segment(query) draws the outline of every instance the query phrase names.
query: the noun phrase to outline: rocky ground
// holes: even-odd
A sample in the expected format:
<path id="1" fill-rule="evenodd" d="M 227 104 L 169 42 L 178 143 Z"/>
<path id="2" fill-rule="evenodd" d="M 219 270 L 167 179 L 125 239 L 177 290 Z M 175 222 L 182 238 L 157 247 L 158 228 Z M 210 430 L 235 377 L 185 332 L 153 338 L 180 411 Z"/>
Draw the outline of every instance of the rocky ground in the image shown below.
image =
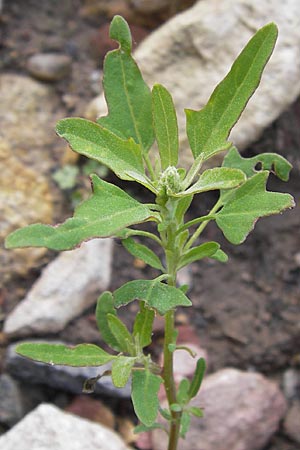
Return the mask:
<path id="1" fill-rule="evenodd" d="M 67 217 L 78 200 L 87 195 L 89 187 L 85 174 L 86 161 L 76 158 L 56 136 L 53 130 L 57 119 L 68 116 L 83 115 L 89 102 L 100 93 L 101 68 L 104 54 L 114 45 L 107 37 L 109 16 L 115 12 L 127 15 L 132 25 L 136 44 L 173 14 L 175 2 L 153 11 L 145 10 L 147 2 L 137 8 L 139 2 L 66 0 L 62 2 L 30 0 L 4 2 L 1 14 L 0 49 L 0 82 L 1 104 L 0 160 L 1 174 L 0 187 L 1 241 L 11 229 L 34 221 L 57 222 Z M 228 366 L 254 374 L 262 374 L 267 381 L 274 381 L 283 393 L 271 394 L 268 387 L 263 408 L 272 409 L 277 404 L 278 414 L 270 426 L 270 416 L 261 414 L 257 420 L 276 430 L 278 421 L 281 425 L 267 444 L 262 438 L 260 450 L 298 450 L 300 443 L 299 429 L 300 417 L 300 286 L 299 282 L 300 258 L 299 208 L 279 216 L 260 220 L 245 244 L 237 247 L 228 244 L 214 226 L 207 227 L 204 238 L 218 241 L 230 256 L 227 265 L 202 262 L 193 265 L 190 271 L 181 273 L 181 279 L 190 285 L 189 295 L 194 304 L 194 308 L 179 311 L 177 319 L 182 342 L 192 343 L 207 353 L 210 374 Z M 8 252 L 0 248 L 0 273 L 3 280 L 0 290 L 0 325 L 15 326 L 20 331 L 0 332 L 0 433 L 6 431 L 37 405 L 46 401 L 119 430 L 128 444 L 133 444 L 132 430 L 133 416 L 127 392 L 116 392 L 111 384 L 100 384 L 93 398 L 80 396 L 82 380 L 94 374 L 69 372 L 30 366 L 15 357 L 13 346 L 16 340 L 31 337 L 61 340 L 73 344 L 85 341 L 100 343 L 93 314 L 92 297 L 99 290 L 114 289 L 131 279 L 154 274 L 127 254 L 120 244 L 108 242 L 103 258 L 112 271 L 104 274 L 90 290 L 92 275 L 76 284 L 87 300 L 63 320 L 63 310 L 54 310 L 52 317 L 38 312 L 29 324 L 16 321 L 25 319 L 22 313 L 9 324 L 7 318 L 26 295 L 42 272 L 44 277 L 51 275 L 51 268 L 43 271 L 49 261 L 59 265 L 53 252 L 36 251 Z M 274 178 L 268 187 L 280 191 L 286 189 L 298 199 L 300 188 L 299 168 L 300 128 L 300 99 L 295 98 L 276 120 L 266 128 L 261 137 L 246 148 L 244 155 L 250 156 L 266 150 L 281 153 L 293 163 L 294 169 L 288 187 Z M 77 167 L 75 183 L 73 177 L 67 187 L 62 185 L 61 169 Z M 202 203 L 194 202 L 190 217 L 207 210 L 213 198 L 208 196 Z M 157 320 L 153 354 L 160 357 L 162 324 Z M 120 312 L 129 325 L 135 313 L 133 306 Z M 92 265 L 95 258 L 93 251 L 88 252 L 83 249 L 82 257 Z M 132 194 L 144 199 L 144 193 L 129 184 L 128 188 Z M 57 288 L 53 277 L 50 284 L 49 299 L 53 298 Z M 36 302 L 43 284 L 29 294 Z M 159 449 L 158 438 L 154 438 L 155 450 Z M 179 360 L 178 371 L 187 363 Z M 149 449 L 149 440 L 139 446 Z M 59 324 L 54 321 L 55 314 L 62 319 Z M 244 449 L 254 449 L 249 442 Z M 254 428 L 260 437 L 262 430 Z M 234 396 L 224 399 L 229 403 Z M 59 269 L 67 264 L 63 261 Z"/>

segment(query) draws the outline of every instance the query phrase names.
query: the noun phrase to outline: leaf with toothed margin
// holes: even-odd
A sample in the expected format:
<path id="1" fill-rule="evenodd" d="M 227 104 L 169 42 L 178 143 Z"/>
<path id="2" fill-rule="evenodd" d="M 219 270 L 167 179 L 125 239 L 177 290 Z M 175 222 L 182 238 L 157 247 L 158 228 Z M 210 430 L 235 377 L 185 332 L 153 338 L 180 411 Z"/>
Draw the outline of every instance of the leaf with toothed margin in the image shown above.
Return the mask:
<path id="1" fill-rule="evenodd" d="M 294 206 L 294 200 L 291 195 L 282 193 L 266 191 L 266 184 L 269 174 L 267 171 L 262 171 L 251 177 L 240 187 L 234 190 L 230 196 L 225 196 L 224 205 L 220 211 L 215 216 L 216 222 L 218 226 L 229 241 L 234 244 L 238 244 L 242 243 L 253 228 L 257 220 L 261 217 L 272 215 Z"/>
<path id="2" fill-rule="evenodd" d="M 8 236 L 6 240 L 6 248 L 29 247 L 45 247 L 56 250 L 66 250 L 71 249 L 77 246 L 82 242 L 97 237 L 105 237 L 112 236 L 119 231 L 128 226 L 150 220 L 153 214 L 147 206 L 140 203 L 119 188 L 112 184 L 105 182 L 95 175 L 92 174 L 93 194 L 90 198 L 79 205 L 75 210 L 74 217 L 57 226 L 52 226 L 40 224 L 33 224 L 15 231 Z"/>
<path id="3" fill-rule="evenodd" d="M 64 365 L 78 367 L 98 366 L 103 365 L 115 359 L 117 356 L 111 355 L 96 345 L 90 344 L 80 344 L 74 347 L 66 346 L 62 344 L 36 343 L 26 343 L 28 342 L 19 344 L 16 348 L 16 352 L 21 355 L 30 359 L 52 365 Z"/>
<path id="4" fill-rule="evenodd" d="M 186 110 L 187 124 L 187 133 L 192 152 L 195 159 L 202 153 L 204 159 L 207 159 L 224 148 L 231 130 L 239 118 L 246 105 L 258 86 L 263 71 L 266 64 L 272 53 L 277 37 L 278 32 L 277 27 L 273 22 L 261 28 L 254 36 L 253 36 L 232 65 L 231 69 L 224 79 L 218 84 L 211 96 L 206 106 L 201 111 Z"/>
<path id="5" fill-rule="evenodd" d="M 157 310 L 159 314 L 163 315 L 168 311 L 178 306 L 191 306 L 191 301 L 187 298 L 183 292 L 176 288 L 155 280 L 134 280 L 125 284 L 113 292 L 116 307 L 128 304 L 136 299 L 145 301 L 149 307 Z"/>
<path id="6" fill-rule="evenodd" d="M 131 35 L 127 22 L 120 16 L 115 16 L 111 23 L 110 30 L 110 37 L 120 43 L 119 48 L 108 53 L 105 58 L 104 63 L 104 69 L 103 84 L 105 96 L 108 106 L 108 115 L 97 120 L 98 123 L 124 139 L 133 138 L 136 143 L 141 145 L 145 152 L 150 148 L 154 141 L 154 133 L 152 123 L 151 91 L 143 79 L 140 70 L 131 55 Z"/>

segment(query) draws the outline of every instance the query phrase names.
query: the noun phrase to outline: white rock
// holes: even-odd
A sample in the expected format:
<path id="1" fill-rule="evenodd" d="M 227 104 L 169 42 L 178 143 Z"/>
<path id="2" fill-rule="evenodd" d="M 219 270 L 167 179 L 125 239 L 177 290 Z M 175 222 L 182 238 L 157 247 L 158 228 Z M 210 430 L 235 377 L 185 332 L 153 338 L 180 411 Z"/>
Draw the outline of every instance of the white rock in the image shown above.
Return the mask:
<path id="1" fill-rule="evenodd" d="M 190 430 L 185 439 L 180 442 L 180 450 L 189 450 L 193 449 L 202 450 L 261 450 L 279 426 L 279 422 L 285 413 L 286 403 L 283 395 L 275 384 L 259 374 L 243 372 L 233 369 L 223 369 L 205 379 L 198 395 L 192 400 L 191 405 L 204 408 L 204 419 L 192 418 Z M 153 450 L 163 450 L 167 449 L 165 434 L 155 429 L 153 436 Z"/>
<path id="2" fill-rule="evenodd" d="M 125 444 L 117 434 L 102 425 L 93 423 L 85 419 L 80 418 L 64 412 L 49 404 L 42 404 L 28 415 L 20 422 L 8 432 L 0 437 L 0 448 L 4 450 L 14 450 L 18 448 L 24 450 L 125 450 L 129 450 Z"/>
<path id="3" fill-rule="evenodd" d="M 41 276 L 33 286 L 25 299 L 21 301 L 7 318 L 4 325 L 4 332 L 16 336 L 38 335 L 57 332 L 61 331 L 68 322 L 78 316 L 86 309 L 95 303 L 100 292 L 106 289 L 110 281 L 112 250 L 112 239 L 95 239 L 85 243 L 78 249 L 62 253 L 44 269 Z"/>
<path id="4" fill-rule="evenodd" d="M 214 88 L 223 78 L 242 49 L 258 28 L 272 21 L 276 22 L 279 28 L 279 37 L 274 53 L 269 62 L 263 75 L 260 87 L 249 103 L 239 122 L 232 131 L 231 139 L 241 150 L 259 137 L 263 130 L 277 118 L 300 94 L 300 45 L 299 0 L 288 0 L 284 3 L 277 0 L 201 0 L 195 6 L 183 13 L 178 15 L 159 28 L 143 41 L 135 53 L 135 57 L 147 82 L 151 85 L 158 82 L 166 86 L 170 91 L 174 99 L 178 113 L 181 145 L 183 150 L 182 161 L 186 166 L 191 163 L 191 157 L 185 132 L 185 119 L 184 108 L 199 110 L 205 105 Z M 107 114 L 103 96 L 92 103 L 87 112 L 90 117 L 96 111 L 98 116 Z"/>

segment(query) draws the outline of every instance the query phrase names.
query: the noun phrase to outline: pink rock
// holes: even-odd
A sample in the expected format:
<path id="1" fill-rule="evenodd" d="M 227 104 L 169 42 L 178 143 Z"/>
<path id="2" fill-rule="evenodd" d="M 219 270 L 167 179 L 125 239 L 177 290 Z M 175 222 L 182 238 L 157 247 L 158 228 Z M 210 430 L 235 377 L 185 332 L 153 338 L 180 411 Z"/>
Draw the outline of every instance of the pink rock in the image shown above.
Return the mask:
<path id="1" fill-rule="evenodd" d="M 180 441 L 180 450 L 261 450 L 278 428 L 279 422 L 286 412 L 286 400 L 277 385 L 260 374 L 243 372 L 235 369 L 224 369 L 204 379 L 199 395 L 192 400 L 191 405 L 204 408 L 204 419 L 192 418 L 190 430 L 185 440 Z M 156 429 L 153 433 L 153 450 L 165 450 L 167 446 L 167 438 L 164 433 Z"/>

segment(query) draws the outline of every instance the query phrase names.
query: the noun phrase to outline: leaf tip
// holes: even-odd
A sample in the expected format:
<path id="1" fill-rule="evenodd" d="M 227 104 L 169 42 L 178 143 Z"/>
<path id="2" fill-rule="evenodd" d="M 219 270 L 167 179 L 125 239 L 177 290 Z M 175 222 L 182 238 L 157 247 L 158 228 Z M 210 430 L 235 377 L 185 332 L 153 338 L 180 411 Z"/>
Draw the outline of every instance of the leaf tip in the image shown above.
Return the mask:
<path id="1" fill-rule="evenodd" d="M 111 23 L 109 34 L 110 38 L 119 42 L 121 50 L 122 50 L 126 53 L 131 53 L 132 45 L 132 39 L 130 29 L 128 24 L 125 20 L 124 18 L 119 15 L 115 15 Z"/>

